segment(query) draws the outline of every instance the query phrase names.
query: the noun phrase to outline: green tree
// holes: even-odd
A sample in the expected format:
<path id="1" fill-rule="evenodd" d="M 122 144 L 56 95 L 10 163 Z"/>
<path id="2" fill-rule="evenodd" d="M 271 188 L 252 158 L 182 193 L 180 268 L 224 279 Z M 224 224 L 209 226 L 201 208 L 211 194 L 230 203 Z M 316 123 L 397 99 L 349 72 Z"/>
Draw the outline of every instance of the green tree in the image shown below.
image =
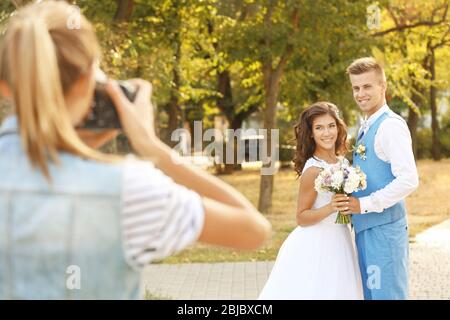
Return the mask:
<path id="1" fill-rule="evenodd" d="M 233 43 L 233 54 L 243 61 L 253 61 L 259 64 L 263 82 L 264 102 L 263 110 L 264 118 L 264 128 L 270 130 L 275 129 L 277 121 L 277 107 L 284 98 L 292 108 L 298 107 L 299 100 L 295 99 L 295 88 L 306 93 L 311 95 L 310 100 L 320 96 L 318 92 L 327 90 L 330 86 L 323 80 L 330 81 L 341 71 L 341 79 L 345 76 L 344 65 L 350 62 L 338 56 L 342 51 L 335 52 L 337 48 L 329 46 L 330 35 L 339 34 L 339 37 L 349 36 L 349 43 L 367 33 L 365 29 L 365 20 L 359 17 L 365 15 L 366 3 L 350 4 L 346 1 L 267 1 L 244 1 L 242 5 L 246 8 L 224 31 L 224 36 L 228 37 L 227 43 Z M 259 203 L 258 207 L 262 212 L 267 212 L 271 206 L 271 199 L 274 175 L 263 175 L 261 179 Z M 269 134 L 267 138 L 267 148 L 271 157 L 272 142 Z M 329 73 L 321 77 L 322 70 L 319 66 L 326 66 Z M 291 74 L 289 83 L 284 82 L 286 74 Z M 311 80 L 312 76 L 318 80 L 316 86 Z M 310 90 L 302 88 L 307 84 Z M 354 46 L 358 53 L 362 51 Z M 320 85 L 325 89 L 320 91 Z M 264 166 L 270 167 L 270 163 Z"/>
<path id="2" fill-rule="evenodd" d="M 417 154 L 417 126 L 420 113 L 425 110 L 424 105 L 428 104 L 431 112 L 432 126 L 432 134 L 431 153 L 434 160 L 439 160 L 441 156 L 440 147 L 440 139 L 437 104 L 437 90 L 448 88 L 448 78 L 442 78 L 436 68 L 440 63 L 436 61 L 436 52 L 450 45 L 450 22 L 448 10 L 449 6 L 448 1 L 440 0 L 431 2 L 420 0 L 411 1 L 397 0 L 389 3 L 384 11 L 386 17 L 382 31 L 378 31 L 374 35 L 383 37 L 387 44 L 384 57 L 388 66 L 387 75 L 392 79 L 390 83 L 393 87 L 392 94 L 401 99 L 410 107 L 408 119 L 408 123 L 412 136 L 414 153 Z"/>

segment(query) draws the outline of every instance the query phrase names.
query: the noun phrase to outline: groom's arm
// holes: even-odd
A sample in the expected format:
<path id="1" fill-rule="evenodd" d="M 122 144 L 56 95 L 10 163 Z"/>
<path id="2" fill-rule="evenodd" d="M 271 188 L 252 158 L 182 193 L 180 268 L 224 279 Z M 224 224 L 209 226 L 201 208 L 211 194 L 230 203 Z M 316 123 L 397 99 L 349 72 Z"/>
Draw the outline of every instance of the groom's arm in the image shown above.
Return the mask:
<path id="1" fill-rule="evenodd" d="M 417 189 L 419 183 L 417 170 L 412 149 L 411 135 L 405 121 L 401 118 L 391 117 L 381 124 L 375 138 L 375 152 L 380 159 L 390 163 L 392 173 L 395 179 L 383 188 L 367 196 L 359 199 L 361 211 L 361 213 L 376 212 L 380 213 L 385 209 L 390 207 L 406 197 Z"/>

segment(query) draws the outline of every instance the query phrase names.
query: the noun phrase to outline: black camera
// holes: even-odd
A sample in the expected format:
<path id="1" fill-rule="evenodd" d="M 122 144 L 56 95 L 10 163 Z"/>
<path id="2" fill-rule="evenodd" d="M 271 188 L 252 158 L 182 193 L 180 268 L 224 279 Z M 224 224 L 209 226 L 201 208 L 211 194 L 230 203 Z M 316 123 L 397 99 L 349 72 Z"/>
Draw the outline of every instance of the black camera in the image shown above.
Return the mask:
<path id="1" fill-rule="evenodd" d="M 78 128 L 85 129 L 121 129 L 121 125 L 117 111 L 112 100 L 106 90 L 106 78 L 102 72 L 98 70 L 98 74 L 96 77 L 96 86 L 94 91 L 94 95 L 90 112 L 83 122 Z M 134 101 L 137 94 L 138 88 L 126 81 L 118 81 L 119 87 L 130 102 Z"/>

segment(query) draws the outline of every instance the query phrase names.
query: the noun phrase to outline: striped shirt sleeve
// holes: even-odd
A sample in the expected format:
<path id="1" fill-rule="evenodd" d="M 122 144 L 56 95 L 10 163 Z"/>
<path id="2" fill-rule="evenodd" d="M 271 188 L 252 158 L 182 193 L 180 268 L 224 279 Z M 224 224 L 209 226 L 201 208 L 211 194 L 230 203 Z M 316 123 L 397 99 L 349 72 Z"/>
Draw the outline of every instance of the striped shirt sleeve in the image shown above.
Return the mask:
<path id="1" fill-rule="evenodd" d="M 198 194 L 176 183 L 161 171 L 154 167 L 152 163 L 138 160 L 130 156 L 125 162 L 123 177 L 122 204 L 122 232 L 125 258 L 132 267 L 138 269 L 153 261 L 165 258 L 182 250 L 197 240 L 203 227 L 204 219 L 204 211 L 202 201 Z"/>

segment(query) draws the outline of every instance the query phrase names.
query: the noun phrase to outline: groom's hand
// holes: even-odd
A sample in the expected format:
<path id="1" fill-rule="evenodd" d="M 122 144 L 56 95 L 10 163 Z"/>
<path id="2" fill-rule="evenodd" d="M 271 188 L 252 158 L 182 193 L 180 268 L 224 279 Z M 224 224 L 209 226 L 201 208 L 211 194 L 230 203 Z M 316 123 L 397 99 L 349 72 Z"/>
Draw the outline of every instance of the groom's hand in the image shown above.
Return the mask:
<path id="1" fill-rule="evenodd" d="M 345 210 L 342 212 L 341 213 L 346 215 L 351 214 L 357 214 L 361 213 L 360 203 L 359 199 L 351 196 L 348 198 L 347 210 Z"/>

